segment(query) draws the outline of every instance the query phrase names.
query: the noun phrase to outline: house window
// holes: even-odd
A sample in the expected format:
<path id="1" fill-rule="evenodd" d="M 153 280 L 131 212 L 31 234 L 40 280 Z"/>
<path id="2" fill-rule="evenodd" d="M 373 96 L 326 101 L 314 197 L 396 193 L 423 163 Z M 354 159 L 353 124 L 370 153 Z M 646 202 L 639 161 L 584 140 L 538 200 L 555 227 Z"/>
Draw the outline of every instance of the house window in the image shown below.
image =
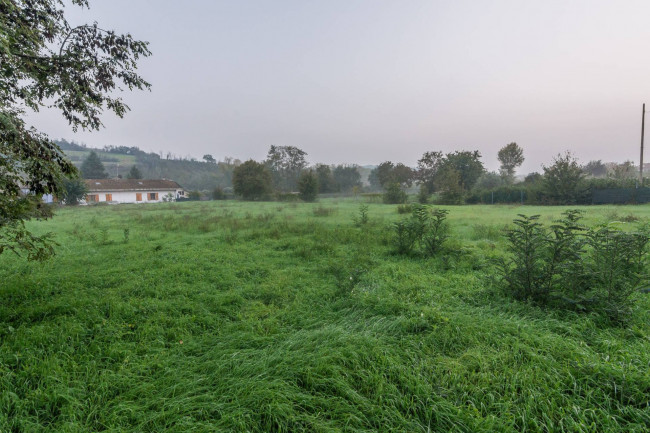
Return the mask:
<path id="1" fill-rule="evenodd" d="M 136 193 L 136 201 L 142 201 L 142 193 Z"/>
<path id="2" fill-rule="evenodd" d="M 113 200 L 112 198 L 112 194 L 106 194 L 106 201 L 108 202 Z"/>
<path id="3" fill-rule="evenodd" d="M 158 193 L 149 193 L 148 196 L 148 200 L 158 200 Z"/>
<path id="4" fill-rule="evenodd" d="M 86 196 L 86 201 L 87 203 L 98 202 L 99 200 L 99 195 L 94 194 L 90 194 Z"/>

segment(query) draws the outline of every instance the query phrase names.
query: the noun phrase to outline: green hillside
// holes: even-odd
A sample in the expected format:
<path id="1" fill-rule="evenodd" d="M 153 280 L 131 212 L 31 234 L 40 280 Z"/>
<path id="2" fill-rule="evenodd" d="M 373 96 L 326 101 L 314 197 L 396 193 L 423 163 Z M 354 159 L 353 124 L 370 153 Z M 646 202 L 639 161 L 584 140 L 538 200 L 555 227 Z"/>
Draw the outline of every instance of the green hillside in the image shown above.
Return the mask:
<path id="1" fill-rule="evenodd" d="M 125 176 L 134 164 L 146 179 L 159 179 L 163 178 L 174 180 L 187 190 L 211 191 L 218 186 L 225 188 L 231 186 L 232 171 L 235 166 L 231 163 L 209 163 L 201 161 L 182 159 L 162 159 L 159 154 L 145 152 L 135 147 L 131 147 L 100 149 L 87 148 L 60 139 L 57 143 L 74 164 L 79 167 L 91 151 L 95 151 L 105 167 L 106 171 L 110 176 L 115 177 L 119 175 Z"/>

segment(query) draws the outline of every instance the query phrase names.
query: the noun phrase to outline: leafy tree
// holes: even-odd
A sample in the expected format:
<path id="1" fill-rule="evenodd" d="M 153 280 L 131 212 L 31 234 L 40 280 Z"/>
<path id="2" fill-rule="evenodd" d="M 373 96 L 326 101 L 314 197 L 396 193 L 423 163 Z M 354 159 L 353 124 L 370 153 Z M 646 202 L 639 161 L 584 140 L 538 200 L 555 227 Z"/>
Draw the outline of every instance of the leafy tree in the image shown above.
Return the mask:
<path id="1" fill-rule="evenodd" d="M 217 186 L 212 192 L 212 199 L 215 200 L 225 200 L 226 198 L 226 194 L 224 190 L 224 189 L 219 186 Z"/>
<path id="2" fill-rule="evenodd" d="M 95 151 L 91 151 L 82 164 L 81 167 L 82 176 L 86 179 L 104 179 L 109 177 L 105 170 L 104 166 Z"/>
<path id="3" fill-rule="evenodd" d="M 540 173 L 536 172 L 532 172 L 525 176 L 524 181 L 525 184 L 531 185 L 541 183 L 543 179 L 543 177 Z"/>
<path id="4" fill-rule="evenodd" d="M 450 164 L 444 164 L 440 169 L 437 178 L 439 179 L 437 183 L 440 193 L 440 202 L 446 204 L 460 204 L 462 203 L 465 191 L 463 187 L 461 173 Z"/>
<path id="5" fill-rule="evenodd" d="M 424 186 L 429 194 L 430 194 L 436 191 L 436 185 L 435 185 L 437 173 L 444 160 L 442 152 L 436 151 L 431 151 L 423 154 L 423 156 L 418 161 L 417 172 L 416 176 L 419 183 Z"/>
<path id="6" fill-rule="evenodd" d="M 207 154 L 203 156 L 203 160 L 208 163 L 212 163 L 214 164 L 217 162 L 213 156 L 209 154 Z"/>
<path id="7" fill-rule="evenodd" d="M 334 168 L 333 173 L 334 179 L 338 186 L 341 191 L 348 191 L 352 190 L 355 186 L 360 187 L 361 185 L 361 176 L 358 170 L 358 165 L 339 165 Z"/>
<path id="8" fill-rule="evenodd" d="M 381 184 L 379 180 L 378 169 L 378 167 L 374 167 L 370 172 L 368 176 L 368 181 L 372 190 L 379 190 L 382 188 Z"/>
<path id="9" fill-rule="evenodd" d="M 386 161 L 379 164 L 376 168 L 376 176 L 380 186 L 385 189 L 388 185 L 388 184 L 392 182 L 392 173 L 394 168 L 394 164 L 390 161 Z"/>
<path id="10" fill-rule="evenodd" d="M 563 155 L 559 154 L 554 158 L 551 166 L 543 166 L 544 174 L 542 186 L 542 190 L 547 200 L 552 203 L 557 204 L 575 204 L 578 200 L 583 192 L 581 187 L 582 181 L 585 176 L 577 161 L 569 151 Z"/>
<path id="11" fill-rule="evenodd" d="M 333 176 L 332 171 L 330 166 L 325 164 L 317 164 L 315 169 L 318 180 L 319 193 L 331 193 L 337 191 L 337 186 Z"/>
<path id="12" fill-rule="evenodd" d="M 292 146 L 275 146 L 271 145 L 265 163 L 272 174 L 273 182 L 274 186 L 279 190 L 284 192 L 295 191 L 297 187 L 297 182 L 301 172 L 307 165 L 305 158 L 307 154 L 299 148 Z"/>
<path id="13" fill-rule="evenodd" d="M 298 188 L 300 195 L 301 200 L 308 202 L 312 202 L 316 200 L 318 193 L 319 188 L 318 185 L 318 178 L 316 174 L 311 170 L 305 170 L 300 176 L 298 183 Z"/>
<path id="14" fill-rule="evenodd" d="M 611 177 L 618 180 L 627 179 L 636 177 L 638 173 L 638 169 L 634 165 L 632 161 L 628 160 L 623 163 L 615 165 L 612 170 Z"/>
<path id="15" fill-rule="evenodd" d="M 384 203 L 389 204 L 401 204 L 406 202 L 408 198 L 407 194 L 402 189 L 400 183 L 396 182 L 391 182 L 386 185 L 386 190 L 383 196 Z"/>
<path id="16" fill-rule="evenodd" d="M 386 188 L 390 183 L 398 183 L 402 187 L 411 187 L 414 177 L 414 173 L 412 169 L 401 163 L 395 164 L 389 161 L 387 161 L 380 164 L 376 169 L 376 176 L 382 188 Z"/>
<path id="17" fill-rule="evenodd" d="M 501 175 L 507 183 L 513 183 L 514 179 L 515 169 L 520 166 L 524 162 L 523 149 L 514 142 L 512 142 L 499 150 L 498 155 L 498 159 L 501 163 L 500 170 Z"/>
<path id="18" fill-rule="evenodd" d="M 593 160 L 581 167 L 583 171 L 587 176 L 598 177 L 603 177 L 607 175 L 607 166 L 600 160 Z"/>
<path id="19" fill-rule="evenodd" d="M 140 171 L 137 167 L 136 165 L 133 165 L 127 175 L 127 179 L 142 179 L 142 175 Z"/>
<path id="20" fill-rule="evenodd" d="M 418 203 L 423 204 L 427 204 L 429 201 L 430 194 L 428 193 L 426 188 L 424 185 L 420 185 L 418 193 L 417 198 Z"/>
<path id="21" fill-rule="evenodd" d="M 479 178 L 485 171 L 483 164 L 480 160 L 481 156 L 480 151 L 455 151 L 455 152 L 447 154 L 441 164 L 443 168 L 448 168 L 443 172 L 446 174 L 457 172 L 460 179 L 460 185 L 463 190 L 467 190 L 471 189 Z M 448 181 L 441 181 L 447 186 L 448 186 Z M 454 170 L 449 170 L 450 168 Z"/>
<path id="22" fill-rule="evenodd" d="M 66 178 L 63 182 L 64 186 L 63 191 L 61 198 L 66 205 L 70 205 L 74 206 L 79 204 L 85 197 L 88 191 L 87 187 L 83 179 L 75 178 L 70 179 Z"/>
<path id="23" fill-rule="evenodd" d="M 130 35 L 121 35 L 101 29 L 97 24 L 73 27 L 66 20 L 63 0 L 0 0 L 0 155 L 0 253 L 6 249 L 16 252 L 26 251 L 29 259 L 44 259 L 53 253 L 50 236 L 35 236 L 25 229 L 24 222 L 32 218 L 48 218 L 52 212 L 40 202 L 42 194 L 64 195 L 63 178 L 76 175 L 76 169 L 65 157 L 59 147 L 44 135 L 27 126 L 23 119 L 26 107 L 35 111 L 43 107 L 57 107 L 75 131 L 80 126 L 87 129 L 97 129 L 101 126 L 100 115 L 105 108 L 121 116 L 129 109 L 114 91 L 120 82 L 129 89 L 150 87 L 148 83 L 134 72 L 139 57 L 151 55 L 146 43 L 134 40 Z M 73 5 L 88 7 L 88 0 L 70 0 Z M 23 184 L 30 193 L 25 195 L 21 190 Z"/>
<path id="24" fill-rule="evenodd" d="M 482 189 L 493 189 L 498 187 L 502 185 L 504 181 L 503 177 L 495 172 L 485 172 L 479 178 L 473 188 Z"/>
<path id="25" fill-rule="evenodd" d="M 234 192 L 245 200 L 259 200 L 264 198 L 271 193 L 271 188 L 272 178 L 271 173 L 266 165 L 255 161 L 251 159 L 234 168 L 233 173 L 233 184 Z"/>
<path id="26" fill-rule="evenodd" d="M 407 166 L 402 163 L 397 163 L 393 170 L 392 176 L 395 181 L 399 183 L 404 187 L 411 187 L 415 176 L 414 170 Z"/>

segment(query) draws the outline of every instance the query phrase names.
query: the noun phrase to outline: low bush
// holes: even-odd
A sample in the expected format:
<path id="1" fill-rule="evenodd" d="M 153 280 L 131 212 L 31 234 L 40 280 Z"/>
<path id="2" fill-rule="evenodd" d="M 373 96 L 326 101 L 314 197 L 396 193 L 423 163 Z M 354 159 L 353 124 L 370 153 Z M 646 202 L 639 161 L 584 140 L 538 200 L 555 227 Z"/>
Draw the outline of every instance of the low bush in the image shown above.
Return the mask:
<path id="1" fill-rule="evenodd" d="M 394 223 L 393 224 L 393 246 L 396 253 L 401 254 L 410 254 L 418 252 L 427 256 L 432 256 L 438 253 L 441 249 L 443 244 L 448 237 L 448 227 L 445 221 L 448 211 L 443 209 L 431 209 L 426 205 L 413 204 L 411 216 Z"/>
<path id="2" fill-rule="evenodd" d="M 552 305 L 584 312 L 597 312 L 614 321 L 623 321 L 630 311 L 634 293 L 647 282 L 648 248 L 650 237 L 646 226 L 636 231 L 624 231 L 611 223 L 588 229 L 580 224 L 581 211 L 570 210 L 562 214 L 563 218 L 547 228 L 538 222 L 539 215 L 529 216 L 521 215 L 513 221 L 515 227 L 507 231 L 509 258 L 498 260 L 501 279 L 508 294 L 519 300 L 529 300 L 541 305 Z"/>
<path id="3" fill-rule="evenodd" d="M 333 207 L 325 207 L 321 205 L 317 206 L 319 207 L 314 207 L 312 211 L 314 216 L 321 217 L 325 217 L 330 216 L 336 213 L 337 209 Z"/>
<path id="4" fill-rule="evenodd" d="M 367 205 L 363 204 L 359 206 L 359 211 L 358 215 L 353 216 L 353 220 L 355 225 L 358 227 L 360 227 L 368 224 L 369 220 L 368 211 L 369 209 Z"/>
<path id="5" fill-rule="evenodd" d="M 386 188 L 386 190 L 383 196 L 383 200 L 385 204 L 399 204 L 406 203 L 408 197 L 405 191 L 403 191 L 399 183 L 395 182 L 389 184 Z"/>
<path id="6" fill-rule="evenodd" d="M 413 211 L 413 207 L 409 204 L 401 204 L 397 206 L 397 213 L 400 214 L 408 214 L 412 212 Z"/>

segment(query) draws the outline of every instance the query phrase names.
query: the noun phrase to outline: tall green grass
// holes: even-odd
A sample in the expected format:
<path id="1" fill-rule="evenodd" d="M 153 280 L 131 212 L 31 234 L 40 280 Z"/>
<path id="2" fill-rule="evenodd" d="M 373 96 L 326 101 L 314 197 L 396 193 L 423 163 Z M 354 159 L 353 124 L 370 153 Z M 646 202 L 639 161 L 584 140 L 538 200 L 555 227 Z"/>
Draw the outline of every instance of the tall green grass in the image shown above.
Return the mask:
<path id="1" fill-rule="evenodd" d="M 412 258 L 393 255 L 388 225 L 401 217 L 394 206 L 368 204 L 368 224 L 355 225 L 359 202 L 332 200 L 317 204 L 224 202 L 92 207 L 60 210 L 53 220 L 29 225 L 37 232 L 56 232 L 57 256 L 47 263 L 29 263 L 9 255 L 0 256 L 0 432 L 85 432 L 89 431 L 194 432 L 486 431 L 645 432 L 650 428 L 650 320 L 648 295 L 639 295 L 628 327 L 603 326 L 597 317 L 549 310 L 509 300 L 492 283 L 492 258 L 503 254 L 504 241 L 497 233 L 523 208 L 511 207 L 449 206 L 450 241 L 456 243 L 456 253 L 442 257 Z M 629 215 L 647 222 L 650 207 L 585 207 L 587 225 Z M 548 223 L 561 215 L 563 208 L 524 208 Z"/>

